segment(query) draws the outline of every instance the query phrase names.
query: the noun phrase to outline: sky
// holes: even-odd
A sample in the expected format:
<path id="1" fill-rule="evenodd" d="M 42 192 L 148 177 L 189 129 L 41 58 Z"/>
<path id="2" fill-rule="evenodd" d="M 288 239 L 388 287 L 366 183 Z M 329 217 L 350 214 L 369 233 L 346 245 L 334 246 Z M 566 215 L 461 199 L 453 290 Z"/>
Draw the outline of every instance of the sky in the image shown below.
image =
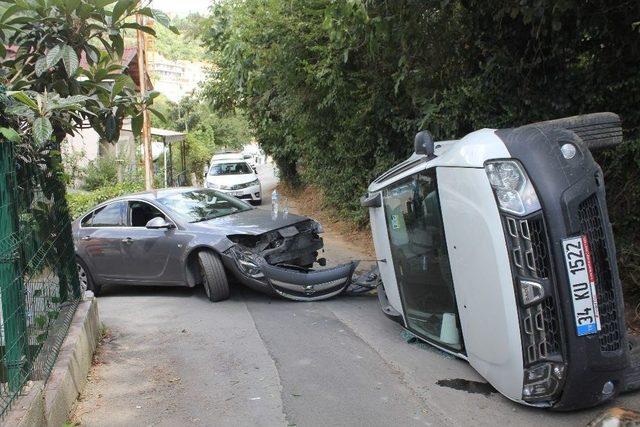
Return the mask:
<path id="1" fill-rule="evenodd" d="M 205 15 L 212 0 L 152 0 L 152 7 L 159 9 L 167 13 L 174 13 L 180 16 L 184 16 L 192 12 L 198 12 Z"/>

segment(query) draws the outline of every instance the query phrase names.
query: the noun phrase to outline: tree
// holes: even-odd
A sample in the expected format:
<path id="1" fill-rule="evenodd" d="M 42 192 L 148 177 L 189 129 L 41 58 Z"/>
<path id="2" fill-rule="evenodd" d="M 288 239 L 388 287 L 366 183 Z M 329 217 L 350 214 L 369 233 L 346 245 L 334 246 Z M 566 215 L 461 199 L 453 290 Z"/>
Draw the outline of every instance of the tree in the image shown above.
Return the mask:
<path id="1" fill-rule="evenodd" d="M 151 17 L 161 24 L 170 26 L 165 14 L 132 0 L 60 0 L 48 2 L 31 0 L 20 0 L 7 7 L 0 18 L 0 54 L 10 58 L 2 62 L 1 69 L 8 95 L 7 113 L 17 118 L 21 124 L 20 130 L 40 146 L 50 141 L 57 144 L 88 122 L 107 141 L 117 141 L 123 117 L 132 117 L 134 122 L 140 120 L 142 105 L 150 105 L 157 93 L 150 92 L 143 99 L 137 95 L 133 81 L 122 73 L 123 69 L 115 60 L 123 55 L 124 45 L 123 33 L 128 29 L 139 30 L 154 35 L 154 29 L 132 22 L 129 18 L 138 13 Z M 87 61 L 88 68 L 80 67 L 81 58 Z M 6 53 L 6 46 L 14 47 L 13 51 Z"/>

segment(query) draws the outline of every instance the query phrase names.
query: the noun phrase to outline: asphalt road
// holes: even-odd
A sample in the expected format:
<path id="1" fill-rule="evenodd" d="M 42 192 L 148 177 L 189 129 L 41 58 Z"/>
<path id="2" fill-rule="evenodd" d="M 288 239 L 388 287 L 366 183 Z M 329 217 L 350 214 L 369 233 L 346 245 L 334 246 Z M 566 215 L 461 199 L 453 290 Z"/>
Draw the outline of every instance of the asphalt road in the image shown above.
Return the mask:
<path id="1" fill-rule="evenodd" d="M 423 344 L 407 343 L 402 328 L 389 320 L 378 310 L 376 298 L 371 296 L 343 297 L 315 303 L 298 303 L 268 297 L 237 285 L 228 301 L 212 304 L 207 300 L 202 289 L 166 288 L 106 287 L 99 301 L 100 317 L 110 332 L 98 355 L 85 392 L 75 410 L 73 420 L 89 426 L 177 425 L 254 426 L 305 426 L 470 425 L 567 426 L 584 425 L 604 408 L 566 414 L 531 409 L 515 404 L 479 384 L 475 392 L 436 385 L 441 380 L 484 381 L 469 365 Z M 331 264 L 347 258 L 357 259 L 362 257 L 358 250 L 335 236 L 325 236 L 327 258 Z M 640 393 L 622 397 L 608 406 L 619 405 L 632 409 L 640 409 Z M 264 192 L 270 194 L 271 188 L 265 185 Z"/>

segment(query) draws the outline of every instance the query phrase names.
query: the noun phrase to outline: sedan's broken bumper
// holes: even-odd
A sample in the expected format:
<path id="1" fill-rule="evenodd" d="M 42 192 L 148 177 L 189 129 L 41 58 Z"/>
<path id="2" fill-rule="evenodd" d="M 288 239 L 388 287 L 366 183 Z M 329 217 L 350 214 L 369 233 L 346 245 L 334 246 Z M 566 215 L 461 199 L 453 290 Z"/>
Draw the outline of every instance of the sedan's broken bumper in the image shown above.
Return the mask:
<path id="1" fill-rule="evenodd" d="M 354 261 L 336 267 L 320 270 L 313 270 L 294 267 L 276 266 L 268 264 L 264 261 L 260 266 L 265 278 L 275 292 L 279 295 L 286 298 L 299 301 L 315 301 L 330 298 L 343 292 L 350 283 L 354 270 L 359 262 Z"/>

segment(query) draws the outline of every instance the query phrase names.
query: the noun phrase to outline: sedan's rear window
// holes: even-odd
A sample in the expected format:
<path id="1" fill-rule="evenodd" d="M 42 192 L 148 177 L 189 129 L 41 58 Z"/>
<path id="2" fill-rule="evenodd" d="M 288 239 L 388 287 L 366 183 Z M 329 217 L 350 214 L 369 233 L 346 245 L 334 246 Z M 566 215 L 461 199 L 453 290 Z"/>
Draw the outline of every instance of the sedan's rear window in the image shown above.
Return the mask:
<path id="1" fill-rule="evenodd" d="M 252 209 L 250 205 L 235 198 L 210 189 L 201 189 L 172 194 L 158 199 L 157 201 L 161 204 L 190 222 L 198 222 L 220 217 L 235 213 Z"/>

